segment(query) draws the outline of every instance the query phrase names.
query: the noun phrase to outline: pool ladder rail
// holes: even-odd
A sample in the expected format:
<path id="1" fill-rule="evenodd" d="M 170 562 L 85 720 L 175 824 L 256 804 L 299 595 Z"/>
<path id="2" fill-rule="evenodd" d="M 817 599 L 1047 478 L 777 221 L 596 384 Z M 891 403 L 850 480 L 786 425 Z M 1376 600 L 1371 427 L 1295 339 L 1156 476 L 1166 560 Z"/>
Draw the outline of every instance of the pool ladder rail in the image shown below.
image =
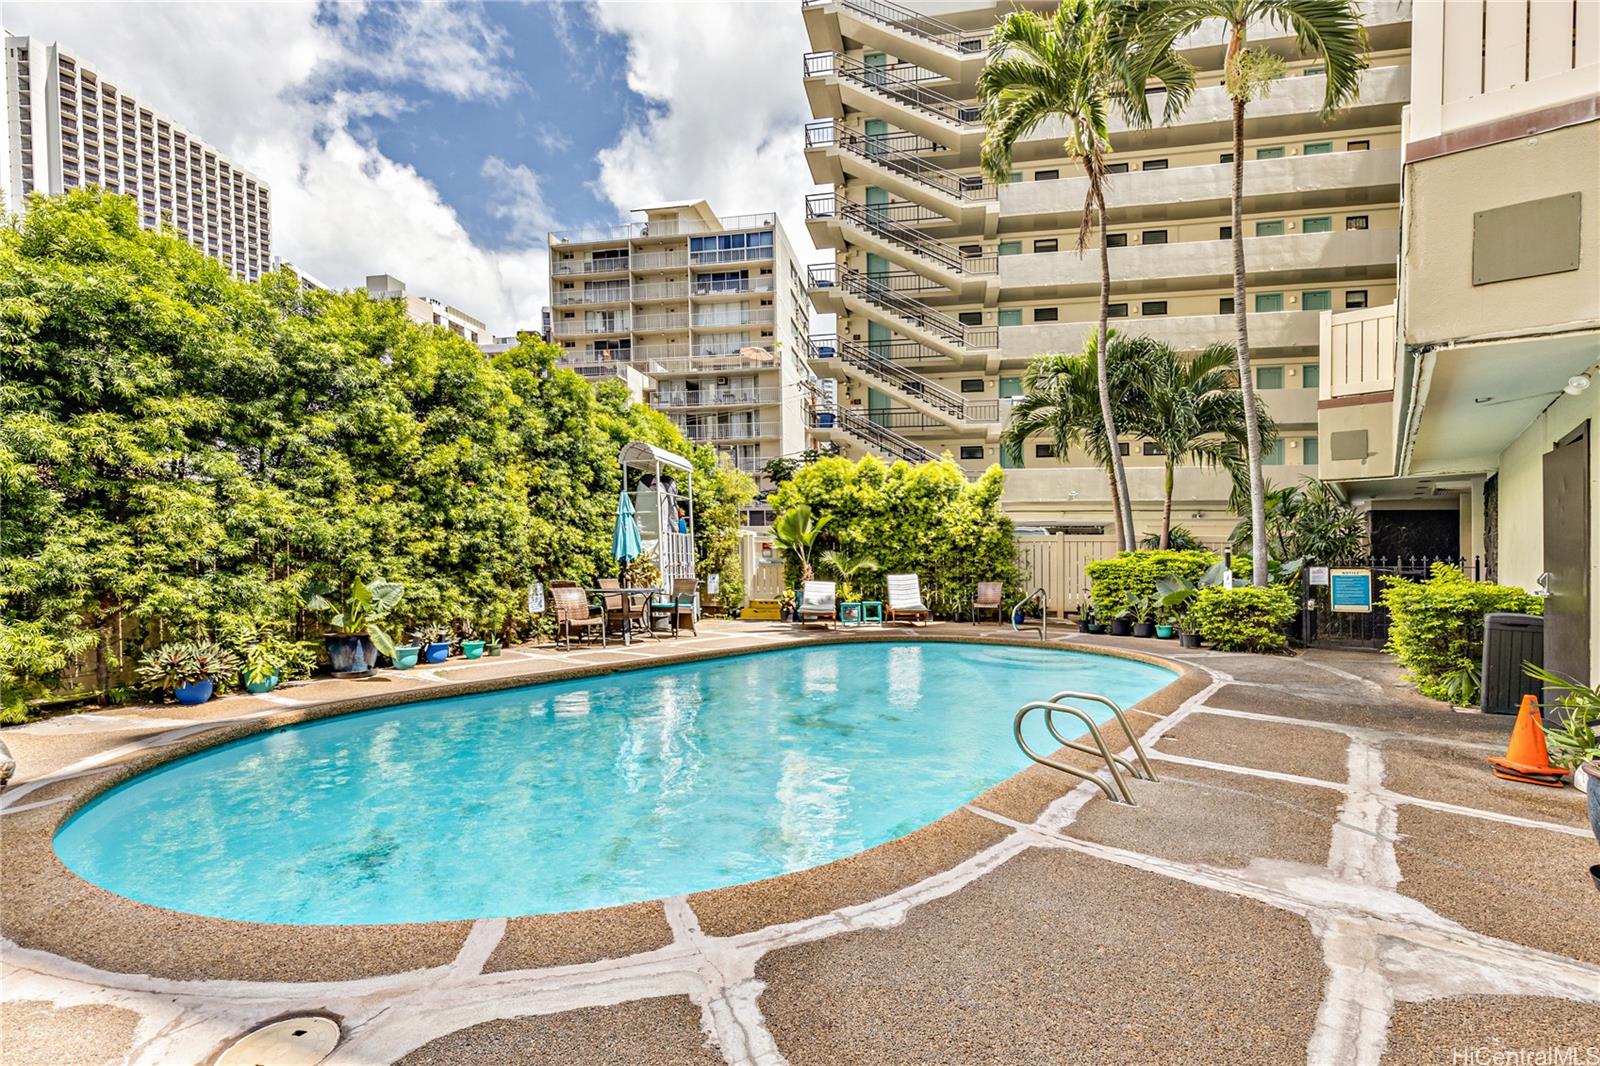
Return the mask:
<path id="1" fill-rule="evenodd" d="M 1041 641 L 1047 640 L 1048 604 L 1048 597 L 1045 588 L 1039 587 L 1031 594 L 1014 604 L 1008 616 L 1013 626 L 1014 631 L 1021 631 L 1024 626 L 1019 624 L 1018 619 L 1022 608 L 1037 599 L 1039 605 L 1039 619 L 1038 628 Z"/>
<path id="2" fill-rule="evenodd" d="M 1137 804 L 1119 768 L 1138 778 L 1154 782 L 1158 779 L 1139 741 L 1129 725 L 1122 708 L 1111 699 L 1096 694 L 1064 690 L 1049 699 L 1029 702 L 1019 709 L 1014 719 L 1014 736 L 1019 747 L 1034 762 L 1096 784 L 1113 801 L 1133 806 Z M 1112 784 L 1108 784 L 1100 774 L 1086 771 L 1039 754 L 1028 744 L 1023 735 L 1023 724 L 1031 712 L 1044 711 L 1045 724 L 1051 735 L 1061 746 L 1083 753 L 1100 756 L 1105 762 Z M 1069 700 L 1092 701 L 1109 708 L 1122 729 L 1137 759 L 1138 767 L 1111 752 L 1100 729 L 1089 714 L 1065 701 Z M 1094 742 L 1093 747 L 1067 739 L 1054 725 L 1054 714 L 1069 714 L 1084 723 Z"/>

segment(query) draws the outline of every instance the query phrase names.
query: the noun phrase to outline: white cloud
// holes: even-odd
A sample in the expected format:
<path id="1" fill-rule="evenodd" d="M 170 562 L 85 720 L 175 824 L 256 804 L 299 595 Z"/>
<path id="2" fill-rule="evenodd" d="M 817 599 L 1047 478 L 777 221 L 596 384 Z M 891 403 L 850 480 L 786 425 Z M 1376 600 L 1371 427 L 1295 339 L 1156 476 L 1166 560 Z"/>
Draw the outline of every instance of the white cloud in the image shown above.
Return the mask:
<path id="1" fill-rule="evenodd" d="M 525 165 L 511 163 L 491 155 L 482 164 L 481 175 L 496 185 L 501 195 L 489 205 L 489 213 L 494 217 L 506 220 L 508 237 L 515 241 L 534 243 L 542 241 L 555 222 L 544 199 L 537 175 Z"/>
<path id="2" fill-rule="evenodd" d="M 617 143 L 601 152 L 597 189 L 623 211 L 655 201 L 704 198 L 721 214 L 776 210 L 802 264 L 816 258 L 803 223 L 805 194 L 814 190 L 803 155 L 803 125 L 810 117 L 799 64 L 808 47 L 798 4 L 695 2 L 630 3 L 623 0 L 600 0 L 594 9 L 599 25 L 628 39 L 628 86 L 656 105 L 625 127 Z"/>
<path id="3" fill-rule="evenodd" d="M 404 85 L 412 84 L 463 99 L 504 97 L 518 82 L 504 67 L 508 45 L 476 8 L 435 5 L 373 7 L 304 4 L 12 3 L 6 5 L 7 30 L 57 40 L 116 85 L 165 112 L 269 183 L 273 195 L 274 253 L 332 285 L 359 285 L 367 273 L 392 272 L 416 292 L 439 298 L 484 318 L 496 333 L 537 325 L 547 283 L 541 224 L 530 230 L 543 208 L 536 175 L 522 167 L 507 167 L 506 198 L 491 209 L 511 221 L 512 247 L 477 246 L 435 186 L 410 166 L 388 158 L 364 131 L 364 120 L 405 111 Z M 385 91 L 329 91 L 338 77 L 359 69 L 389 84 Z"/>

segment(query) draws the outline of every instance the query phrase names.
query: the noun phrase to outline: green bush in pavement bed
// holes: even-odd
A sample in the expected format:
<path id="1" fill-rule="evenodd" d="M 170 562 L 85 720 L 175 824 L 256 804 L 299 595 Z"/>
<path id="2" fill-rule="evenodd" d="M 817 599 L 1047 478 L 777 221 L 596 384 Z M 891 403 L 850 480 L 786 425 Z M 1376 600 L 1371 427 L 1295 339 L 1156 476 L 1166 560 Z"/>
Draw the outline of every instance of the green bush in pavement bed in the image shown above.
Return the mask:
<path id="1" fill-rule="evenodd" d="M 1243 586 L 1232 589 L 1213 587 L 1201 589 L 1189 612 L 1186 625 L 1190 631 L 1198 632 L 1205 642 L 1220 651 L 1281 652 L 1287 645 L 1286 627 L 1296 614 L 1296 600 L 1282 584 L 1264 587 Z"/>
<path id="2" fill-rule="evenodd" d="M 1180 577 L 1195 582 L 1219 559 L 1213 552 L 1202 550 L 1140 550 L 1122 552 L 1111 558 L 1092 562 L 1084 568 L 1091 581 L 1091 601 L 1096 617 L 1106 622 L 1130 613 L 1141 598 L 1157 598 L 1156 581 L 1163 577 Z"/>
<path id="3" fill-rule="evenodd" d="M 1387 649 L 1406 670 L 1406 675 L 1425 696 L 1450 702 L 1462 694 L 1451 686 L 1450 677 L 1481 661 L 1483 649 L 1483 619 L 1487 613 L 1542 614 L 1541 599 L 1519 588 L 1469 580 L 1455 565 L 1436 562 L 1428 579 L 1420 582 L 1396 577 L 1386 580 L 1379 598 L 1391 617 Z"/>

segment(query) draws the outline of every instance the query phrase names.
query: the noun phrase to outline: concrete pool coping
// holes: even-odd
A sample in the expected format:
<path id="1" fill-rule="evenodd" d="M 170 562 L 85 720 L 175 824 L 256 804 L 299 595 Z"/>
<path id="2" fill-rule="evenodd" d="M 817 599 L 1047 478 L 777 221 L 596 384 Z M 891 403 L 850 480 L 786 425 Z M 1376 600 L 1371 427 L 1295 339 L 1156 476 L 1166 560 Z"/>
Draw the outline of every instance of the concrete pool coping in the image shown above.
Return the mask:
<path id="1" fill-rule="evenodd" d="M 279 925 L 206 917 L 141 904 L 92 885 L 61 864 L 52 846 L 55 833 L 78 809 L 113 787 L 172 761 L 250 736 L 315 720 L 426 701 L 778 650 L 809 644 L 938 643 L 1038 647 L 1140 661 L 1172 670 L 1174 680 L 1137 704 L 1129 723 L 1140 733 L 1207 685 L 1207 677 L 1188 664 L 1134 649 L 1057 644 L 951 625 L 869 631 L 782 631 L 779 641 L 663 652 L 640 661 L 573 664 L 541 672 L 447 681 L 428 687 L 327 700 L 208 727 L 147 754 L 134 755 L 100 773 L 52 782 L 59 802 L 5 812 L 5 878 L 0 880 L 0 935 L 19 947 L 55 954 L 102 970 L 184 980 L 299 981 L 354 980 L 447 966 L 462 952 L 474 920 L 376 925 Z M 727 936 L 818 916 L 907 887 L 974 857 L 1008 834 L 1004 825 L 966 809 L 975 805 L 1009 820 L 1028 821 L 1080 782 L 1032 765 L 937 820 L 901 837 L 822 866 L 691 895 L 690 902 L 707 935 Z M 666 948 L 674 937 L 661 899 L 593 910 L 510 918 L 484 969 L 488 971 L 584 964 Z M 1057 756 L 1089 769 L 1095 760 L 1064 750 Z"/>

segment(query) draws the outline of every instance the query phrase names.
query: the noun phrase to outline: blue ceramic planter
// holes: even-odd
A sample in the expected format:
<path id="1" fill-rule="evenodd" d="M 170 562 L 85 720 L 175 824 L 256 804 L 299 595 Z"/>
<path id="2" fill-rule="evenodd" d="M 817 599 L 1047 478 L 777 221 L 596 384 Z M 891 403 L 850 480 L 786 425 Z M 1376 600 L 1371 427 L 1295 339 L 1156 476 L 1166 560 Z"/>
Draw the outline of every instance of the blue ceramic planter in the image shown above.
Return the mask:
<path id="1" fill-rule="evenodd" d="M 325 634 L 325 642 L 332 668 L 333 676 L 342 678 L 370 676 L 376 664 L 376 651 L 369 637 L 365 635 L 335 634 Z"/>
<path id="2" fill-rule="evenodd" d="M 431 665 L 445 662 L 449 654 L 450 644 L 445 642 L 427 644 L 423 651 L 423 660 Z"/>
<path id="3" fill-rule="evenodd" d="M 214 693 L 215 681 L 209 677 L 201 680 L 177 686 L 174 691 L 174 695 L 178 703 L 186 705 L 196 705 L 206 703 Z"/>
<path id="4" fill-rule="evenodd" d="M 409 670 L 416 666 L 421 650 L 419 646 L 396 646 L 394 657 L 394 667 L 399 670 Z"/>

